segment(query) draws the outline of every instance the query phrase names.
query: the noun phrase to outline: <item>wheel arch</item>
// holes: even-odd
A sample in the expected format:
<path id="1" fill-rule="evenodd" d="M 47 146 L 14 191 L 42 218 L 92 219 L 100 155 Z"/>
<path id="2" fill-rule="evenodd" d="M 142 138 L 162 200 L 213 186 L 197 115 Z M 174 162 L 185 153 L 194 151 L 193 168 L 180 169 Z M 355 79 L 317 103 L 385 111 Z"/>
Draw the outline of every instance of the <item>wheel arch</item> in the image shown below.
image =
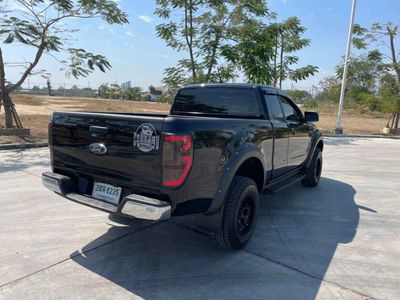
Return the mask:
<path id="1" fill-rule="evenodd" d="M 317 134 L 315 134 L 312 140 L 310 148 L 307 159 L 305 163 L 305 167 L 309 167 L 310 164 L 314 153 L 316 148 L 318 148 L 323 152 L 324 147 L 324 143 L 323 138 L 320 132 L 318 130 Z"/>
<path id="2" fill-rule="evenodd" d="M 261 161 L 256 157 L 250 157 L 241 164 L 237 170 L 234 176 L 242 176 L 247 177 L 253 180 L 257 184 L 257 188 L 260 193 L 264 185 L 264 180 L 265 175 L 264 172 L 264 168 Z"/>
<path id="3" fill-rule="evenodd" d="M 234 176 L 239 175 L 248 177 L 252 179 L 256 182 L 258 190 L 261 191 L 265 182 L 265 171 L 266 169 L 263 155 L 258 147 L 253 144 L 244 144 L 235 150 L 228 161 L 225 165 L 223 172 L 221 172 L 220 178 L 217 190 L 216 190 L 212 204 L 210 208 L 206 214 L 213 214 L 221 210 L 227 192 L 233 180 Z M 250 171 L 252 167 L 257 171 L 252 175 Z"/>
<path id="4" fill-rule="evenodd" d="M 323 152 L 324 144 L 322 139 L 320 139 L 317 144 L 316 147 L 317 149 L 318 147 L 321 151 L 322 152 Z"/>

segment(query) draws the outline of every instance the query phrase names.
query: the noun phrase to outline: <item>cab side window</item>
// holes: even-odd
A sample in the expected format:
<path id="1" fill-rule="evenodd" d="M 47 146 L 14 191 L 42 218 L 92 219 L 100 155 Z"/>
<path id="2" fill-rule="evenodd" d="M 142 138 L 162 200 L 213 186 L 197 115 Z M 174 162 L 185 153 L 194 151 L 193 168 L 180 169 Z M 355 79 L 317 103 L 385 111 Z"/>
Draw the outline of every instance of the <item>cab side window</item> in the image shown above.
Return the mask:
<path id="1" fill-rule="evenodd" d="M 284 115 L 286 119 L 286 120 L 296 122 L 303 122 L 303 118 L 300 112 L 297 108 L 294 107 L 295 104 L 283 97 L 279 97 Z"/>
<path id="2" fill-rule="evenodd" d="M 281 106 L 279 100 L 278 96 L 274 95 L 264 95 L 265 103 L 266 101 L 267 108 L 269 115 L 270 120 L 278 120 L 282 121 L 285 119 L 283 114 Z"/>

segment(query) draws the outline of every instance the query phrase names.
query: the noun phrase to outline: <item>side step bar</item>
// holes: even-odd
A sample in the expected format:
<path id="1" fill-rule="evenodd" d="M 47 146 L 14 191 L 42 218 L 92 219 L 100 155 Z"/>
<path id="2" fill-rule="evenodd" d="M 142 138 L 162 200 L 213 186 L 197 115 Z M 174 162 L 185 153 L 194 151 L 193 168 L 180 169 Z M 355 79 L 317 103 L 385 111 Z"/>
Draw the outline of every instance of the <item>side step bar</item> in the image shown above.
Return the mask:
<path id="1" fill-rule="evenodd" d="M 70 200 L 86 205 L 105 211 L 135 218 L 150 220 L 164 220 L 170 218 L 171 214 L 171 207 L 170 203 L 156 199 L 136 194 L 131 194 L 126 196 L 121 200 L 119 205 L 115 205 L 89 196 L 76 193 L 77 189 L 76 185 L 70 177 L 50 172 L 46 172 L 42 174 L 42 182 L 45 187 L 54 192 Z"/>
<path id="2" fill-rule="evenodd" d="M 305 175 L 303 174 L 297 174 L 287 179 L 272 183 L 271 184 L 266 186 L 267 187 L 263 190 L 263 194 L 275 194 L 300 181 L 305 178 Z"/>

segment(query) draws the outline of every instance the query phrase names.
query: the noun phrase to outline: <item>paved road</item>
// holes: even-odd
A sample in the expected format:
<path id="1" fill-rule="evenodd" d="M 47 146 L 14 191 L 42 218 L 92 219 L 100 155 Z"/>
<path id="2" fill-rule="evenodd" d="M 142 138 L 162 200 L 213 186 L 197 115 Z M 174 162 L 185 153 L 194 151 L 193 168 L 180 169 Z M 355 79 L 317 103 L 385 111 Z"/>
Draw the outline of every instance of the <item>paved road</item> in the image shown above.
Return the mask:
<path id="1" fill-rule="evenodd" d="M 183 299 L 213 298 L 218 299 L 329 299 L 336 298 L 357 299 L 361 298 L 400 299 L 400 141 L 377 139 L 327 139 L 324 154 L 325 162 L 322 181 L 316 189 L 307 189 L 298 184 L 274 196 L 264 196 L 261 205 L 261 213 L 255 234 L 244 250 L 228 252 L 220 248 L 210 239 L 185 227 L 186 220 L 158 223 L 151 223 L 138 220 L 127 221 L 110 217 L 105 213 L 62 199 L 41 187 L 40 172 L 49 169 L 48 150 L 0 151 L 0 299 L 108 298 Z"/>

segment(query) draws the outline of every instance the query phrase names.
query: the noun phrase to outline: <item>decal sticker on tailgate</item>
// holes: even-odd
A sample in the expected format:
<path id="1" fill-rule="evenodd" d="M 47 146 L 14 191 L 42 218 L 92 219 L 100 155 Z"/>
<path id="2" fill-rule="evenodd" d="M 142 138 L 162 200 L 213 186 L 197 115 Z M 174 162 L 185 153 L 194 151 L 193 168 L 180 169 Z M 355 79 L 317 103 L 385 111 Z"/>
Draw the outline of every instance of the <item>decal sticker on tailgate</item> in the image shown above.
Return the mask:
<path id="1" fill-rule="evenodd" d="M 139 126 L 134 134 L 133 145 L 135 147 L 136 147 L 143 152 L 149 152 L 153 150 L 158 150 L 159 148 L 160 136 L 158 135 L 156 130 L 152 124 L 146 123 L 144 123 Z"/>

